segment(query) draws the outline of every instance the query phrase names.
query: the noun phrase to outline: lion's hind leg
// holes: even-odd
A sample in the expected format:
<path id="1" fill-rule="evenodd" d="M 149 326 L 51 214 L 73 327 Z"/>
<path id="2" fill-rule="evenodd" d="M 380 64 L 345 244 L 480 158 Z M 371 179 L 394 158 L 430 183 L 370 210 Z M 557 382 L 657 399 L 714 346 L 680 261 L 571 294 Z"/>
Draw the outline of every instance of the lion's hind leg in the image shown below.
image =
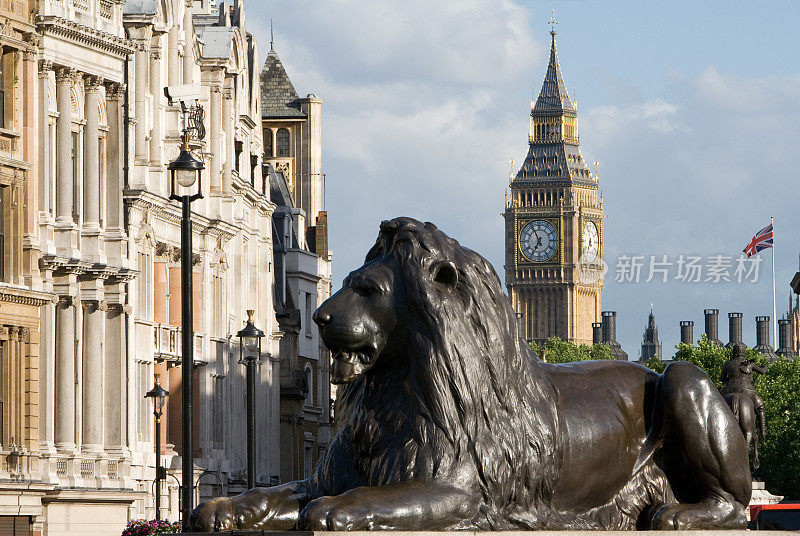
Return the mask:
<path id="1" fill-rule="evenodd" d="M 663 506 L 653 515 L 652 528 L 680 530 L 693 529 L 723 529 L 746 528 L 745 508 L 750 499 L 751 487 L 747 446 L 738 426 L 722 397 L 708 377 L 698 368 L 688 362 L 674 362 L 666 368 L 660 380 L 656 398 L 663 424 L 665 441 L 657 456 L 658 462 L 666 474 L 678 502 Z"/>

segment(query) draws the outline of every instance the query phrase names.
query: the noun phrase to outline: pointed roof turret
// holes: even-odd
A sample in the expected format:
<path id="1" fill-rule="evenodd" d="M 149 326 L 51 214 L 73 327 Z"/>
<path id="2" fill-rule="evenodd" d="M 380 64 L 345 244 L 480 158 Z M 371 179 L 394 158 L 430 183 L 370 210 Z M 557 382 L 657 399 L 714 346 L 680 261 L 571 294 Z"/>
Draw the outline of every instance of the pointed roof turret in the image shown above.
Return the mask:
<path id="1" fill-rule="evenodd" d="M 660 359 L 662 358 L 662 346 L 659 340 L 653 309 L 653 305 L 651 302 L 651 307 L 648 319 L 648 323 L 643 335 L 643 340 L 641 350 L 640 360 L 645 361 L 653 357 Z"/>
<path id="2" fill-rule="evenodd" d="M 529 134 L 529 150 L 526 158 L 512 182 L 517 185 L 543 183 L 577 184 L 592 188 L 597 188 L 597 178 L 592 176 L 579 150 L 579 143 L 577 109 L 567 93 L 556 54 L 555 37 L 556 17 L 553 13 L 551 34 L 552 38 L 550 60 L 542 87 L 538 98 L 531 108 L 531 126 Z"/>
<path id="3" fill-rule="evenodd" d="M 305 118 L 306 114 L 301 110 L 299 97 L 284 68 L 276 52 L 272 48 L 267 56 L 260 78 L 262 110 L 262 117 L 270 119 L 290 118 Z"/>
<path id="4" fill-rule="evenodd" d="M 539 96 L 535 104 L 532 109 L 532 114 L 562 114 L 566 112 L 576 113 L 577 111 L 569 96 L 564 83 L 557 55 L 555 38 L 556 34 L 555 27 L 557 23 L 553 10 L 553 17 L 550 21 L 552 25 L 551 34 L 551 45 L 550 56 L 548 66 Z"/>

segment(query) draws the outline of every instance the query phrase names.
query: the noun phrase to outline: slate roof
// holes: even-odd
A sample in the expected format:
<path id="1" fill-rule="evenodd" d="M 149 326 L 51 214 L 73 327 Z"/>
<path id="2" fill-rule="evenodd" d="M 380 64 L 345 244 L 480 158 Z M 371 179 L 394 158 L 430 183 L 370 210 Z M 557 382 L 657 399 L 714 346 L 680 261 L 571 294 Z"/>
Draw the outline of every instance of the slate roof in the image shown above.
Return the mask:
<path id="1" fill-rule="evenodd" d="M 530 143 L 528 153 L 514 180 L 515 185 L 550 183 L 559 184 L 577 184 L 587 186 L 597 186 L 597 181 L 593 177 L 581 154 L 579 145 L 562 141 Z M 531 112 L 531 116 L 556 116 L 564 114 L 577 115 L 577 110 L 567 95 L 556 53 L 555 40 L 555 32 L 550 32 L 553 36 L 549 63 L 539 96 Z"/>
<path id="2" fill-rule="evenodd" d="M 268 54 L 260 77 L 261 97 L 262 117 L 270 119 L 293 118 L 306 118 L 306 114 L 300 109 L 299 97 L 288 76 L 277 54 L 273 49 Z"/>
<path id="3" fill-rule="evenodd" d="M 577 113 L 577 109 L 570 99 L 564 83 L 560 67 L 557 56 L 555 40 L 555 33 L 553 30 L 550 56 L 548 66 L 544 81 L 538 98 L 532 110 L 532 114 L 537 115 L 559 115 L 565 112 Z"/>

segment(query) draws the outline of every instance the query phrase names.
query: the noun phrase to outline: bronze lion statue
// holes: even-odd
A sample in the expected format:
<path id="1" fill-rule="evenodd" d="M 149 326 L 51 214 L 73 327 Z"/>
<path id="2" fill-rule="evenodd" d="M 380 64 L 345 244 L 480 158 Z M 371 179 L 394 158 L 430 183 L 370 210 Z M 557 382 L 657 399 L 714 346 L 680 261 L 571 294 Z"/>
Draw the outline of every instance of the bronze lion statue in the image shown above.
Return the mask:
<path id="1" fill-rule="evenodd" d="M 333 354 L 331 381 L 340 385 L 335 436 L 312 476 L 307 480 L 251 490 L 234 497 L 213 499 L 198 506 L 191 517 L 196 530 L 264 529 L 351 530 L 677 529 L 744 528 L 751 489 L 747 447 L 733 416 L 707 375 L 687 362 L 674 362 L 660 375 L 632 362 L 598 361 L 558 365 L 542 363 L 517 333 L 515 316 L 492 265 L 430 224 L 401 217 L 381 224 L 379 236 L 361 267 L 348 275 L 341 289 L 314 312 L 324 342 Z"/>

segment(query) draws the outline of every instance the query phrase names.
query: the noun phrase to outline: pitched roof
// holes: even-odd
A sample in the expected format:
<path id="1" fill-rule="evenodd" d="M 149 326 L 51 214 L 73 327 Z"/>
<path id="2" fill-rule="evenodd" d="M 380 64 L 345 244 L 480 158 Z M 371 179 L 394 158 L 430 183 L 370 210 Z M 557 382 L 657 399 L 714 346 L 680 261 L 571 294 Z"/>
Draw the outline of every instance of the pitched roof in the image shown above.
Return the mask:
<path id="1" fill-rule="evenodd" d="M 269 51 L 260 77 L 262 118 L 305 118 L 306 114 L 300 108 L 299 97 L 288 76 L 277 54 L 273 49 Z"/>
<path id="2" fill-rule="evenodd" d="M 550 56 L 547 70 L 539 96 L 532 110 L 532 114 L 543 114 L 547 115 L 568 112 L 576 113 L 577 110 L 571 101 L 565 86 L 557 56 L 555 40 L 555 31 L 551 31 L 552 39 Z"/>

